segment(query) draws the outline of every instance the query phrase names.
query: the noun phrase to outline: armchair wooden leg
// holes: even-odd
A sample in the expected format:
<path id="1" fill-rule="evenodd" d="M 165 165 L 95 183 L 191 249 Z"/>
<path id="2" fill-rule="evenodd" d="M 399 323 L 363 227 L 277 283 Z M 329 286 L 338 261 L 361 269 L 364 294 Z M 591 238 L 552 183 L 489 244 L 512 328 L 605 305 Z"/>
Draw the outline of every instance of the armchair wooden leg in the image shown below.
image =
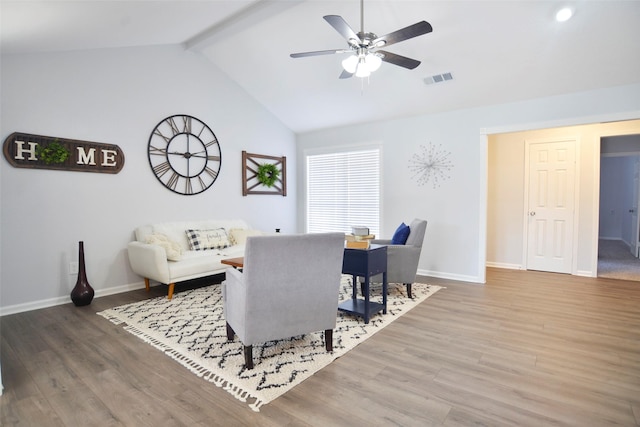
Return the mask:
<path id="1" fill-rule="evenodd" d="M 248 370 L 255 368 L 254 367 L 252 357 L 252 347 L 251 345 L 247 346 L 245 344 L 244 349 L 245 365 Z"/>
<path id="2" fill-rule="evenodd" d="M 233 341 L 235 334 L 235 333 L 231 326 L 227 323 L 226 324 L 226 332 L 227 338 L 229 341 Z"/>
<path id="3" fill-rule="evenodd" d="M 149 292 L 150 290 L 150 282 L 148 278 L 144 278 L 145 286 L 146 291 Z"/>
<path id="4" fill-rule="evenodd" d="M 406 283 L 408 298 L 412 299 L 412 291 L 411 293 L 412 288 L 412 284 L 410 283 Z"/>
<path id="5" fill-rule="evenodd" d="M 170 283 L 168 286 L 168 299 L 171 300 L 174 292 L 175 287 L 175 283 Z"/>
<path id="6" fill-rule="evenodd" d="M 325 343 L 325 347 L 327 352 L 331 352 L 333 349 L 333 329 L 328 329 L 324 331 Z"/>

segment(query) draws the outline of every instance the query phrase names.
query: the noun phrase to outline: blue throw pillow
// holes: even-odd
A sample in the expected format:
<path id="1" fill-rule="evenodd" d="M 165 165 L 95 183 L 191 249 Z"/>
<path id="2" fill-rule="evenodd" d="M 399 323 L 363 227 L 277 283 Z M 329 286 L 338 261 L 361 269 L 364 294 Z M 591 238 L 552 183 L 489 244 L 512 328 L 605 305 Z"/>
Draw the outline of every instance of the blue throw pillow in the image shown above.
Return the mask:
<path id="1" fill-rule="evenodd" d="M 391 244 L 398 245 L 404 245 L 406 242 L 410 233 L 410 227 L 405 224 L 404 225 L 404 221 L 396 230 L 392 238 L 391 243 Z"/>

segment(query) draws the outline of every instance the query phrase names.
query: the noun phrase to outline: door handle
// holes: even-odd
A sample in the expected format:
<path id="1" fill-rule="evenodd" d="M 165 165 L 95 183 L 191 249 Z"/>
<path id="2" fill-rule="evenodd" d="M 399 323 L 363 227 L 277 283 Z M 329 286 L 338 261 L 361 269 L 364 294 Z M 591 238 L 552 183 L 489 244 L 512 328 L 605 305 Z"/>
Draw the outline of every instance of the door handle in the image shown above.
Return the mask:
<path id="1" fill-rule="evenodd" d="M 529 213 L 530 216 L 535 216 L 536 214 L 536 212 L 534 211 L 532 211 L 530 212 Z"/>

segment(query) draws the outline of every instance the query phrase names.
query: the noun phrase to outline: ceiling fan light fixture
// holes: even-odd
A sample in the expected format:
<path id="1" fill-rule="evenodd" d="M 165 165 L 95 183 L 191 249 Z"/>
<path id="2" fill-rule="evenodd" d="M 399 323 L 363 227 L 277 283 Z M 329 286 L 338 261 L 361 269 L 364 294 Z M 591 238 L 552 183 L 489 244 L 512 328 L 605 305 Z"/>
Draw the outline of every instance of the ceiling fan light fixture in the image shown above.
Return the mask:
<path id="1" fill-rule="evenodd" d="M 356 71 L 358 64 L 358 56 L 356 55 L 350 55 L 350 56 L 346 58 L 342 61 L 342 65 L 345 71 L 349 73 L 354 74 Z"/>
<path id="2" fill-rule="evenodd" d="M 379 69 L 382 63 L 382 59 L 377 55 L 373 53 L 368 53 L 365 58 L 365 62 L 370 72 L 373 72 Z"/>
<path id="3" fill-rule="evenodd" d="M 365 58 L 361 58 L 358 60 L 357 67 L 355 72 L 355 76 L 361 78 L 369 77 L 371 73 L 371 70 L 370 70 L 368 65 L 365 60 Z"/>

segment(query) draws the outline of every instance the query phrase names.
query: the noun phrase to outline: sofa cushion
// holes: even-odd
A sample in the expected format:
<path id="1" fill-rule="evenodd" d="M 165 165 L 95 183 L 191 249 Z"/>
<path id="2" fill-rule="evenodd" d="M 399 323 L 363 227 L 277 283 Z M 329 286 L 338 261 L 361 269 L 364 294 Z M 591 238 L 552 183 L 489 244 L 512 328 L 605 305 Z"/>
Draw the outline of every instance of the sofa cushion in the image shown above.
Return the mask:
<path id="1" fill-rule="evenodd" d="M 189 243 L 191 249 L 196 251 L 201 250 L 226 248 L 230 245 L 226 231 L 222 228 L 215 228 L 217 229 L 196 230 L 187 228 L 186 233 Z"/>
<path id="2" fill-rule="evenodd" d="M 263 233 L 262 231 L 253 229 L 233 228 L 229 230 L 229 240 L 231 245 L 244 245 L 246 242 L 246 238 L 250 236 L 262 235 Z"/>
<path id="3" fill-rule="evenodd" d="M 227 220 L 207 219 L 205 220 L 195 220 L 168 222 L 157 223 L 140 226 L 135 229 L 135 239 L 142 243 L 146 243 L 146 238 L 153 234 L 164 234 L 168 239 L 181 245 L 183 253 L 190 250 L 190 246 L 186 235 L 185 230 L 192 229 L 199 230 L 221 228 L 228 230 L 232 228 L 249 228 L 248 224 L 243 220 L 237 219 Z"/>
<path id="4" fill-rule="evenodd" d="M 147 237 L 145 243 L 152 244 L 160 246 L 164 248 L 167 256 L 167 259 L 173 261 L 178 261 L 182 259 L 182 253 L 183 253 L 181 245 L 176 242 L 172 241 L 166 236 L 162 234 L 156 234 L 154 233 Z"/>

